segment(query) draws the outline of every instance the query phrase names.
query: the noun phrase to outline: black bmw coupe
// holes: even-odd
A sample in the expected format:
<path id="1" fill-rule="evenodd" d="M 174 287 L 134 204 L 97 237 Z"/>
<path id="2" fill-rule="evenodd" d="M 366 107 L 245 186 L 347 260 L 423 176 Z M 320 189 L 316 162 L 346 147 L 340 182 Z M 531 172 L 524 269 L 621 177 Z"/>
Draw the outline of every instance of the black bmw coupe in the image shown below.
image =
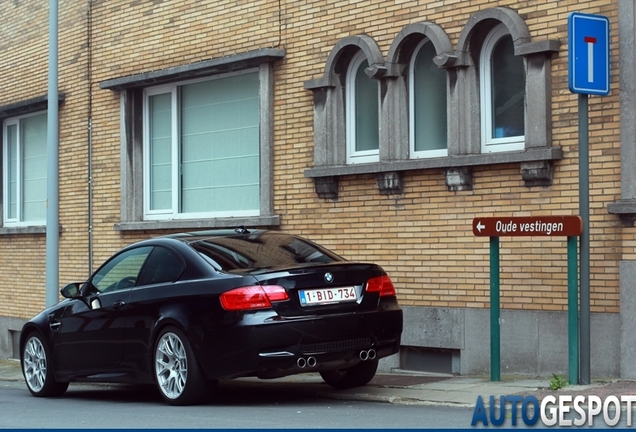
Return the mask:
<path id="1" fill-rule="evenodd" d="M 23 326 L 20 342 L 21 364 L 28 389 L 35 396 L 61 396 L 72 382 L 97 382 L 155 384 L 164 400 L 173 406 L 199 403 L 212 392 L 218 380 L 249 376 L 272 378 L 307 372 L 319 372 L 325 382 L 338 389 L 366 385 L 375 375 L 379 359 L 398 352 L 402 327 L 402 315 L 392 281 L 382 268 L 375 264 L 350 262 L 318 245 L 300 237 L 277 232 L 240 229 L 187 233 L 149 239 L 127 246 L 108 260 L 85 282 L 66 285 L 61 291 L 64 300 L 40 313 Z"/>

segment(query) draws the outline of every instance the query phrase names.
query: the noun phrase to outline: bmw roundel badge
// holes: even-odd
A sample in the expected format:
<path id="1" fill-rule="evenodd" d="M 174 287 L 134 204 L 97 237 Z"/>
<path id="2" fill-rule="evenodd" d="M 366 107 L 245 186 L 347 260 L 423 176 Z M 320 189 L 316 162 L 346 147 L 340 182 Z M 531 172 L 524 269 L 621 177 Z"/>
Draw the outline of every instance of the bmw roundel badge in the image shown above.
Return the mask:
<path id="1" fill-rule="evenodd" d="M 325 272 L 324 278 L 327 283 L 332 283 L 334 279 L 333 273 L 327 272 L 326 274 Z"/>

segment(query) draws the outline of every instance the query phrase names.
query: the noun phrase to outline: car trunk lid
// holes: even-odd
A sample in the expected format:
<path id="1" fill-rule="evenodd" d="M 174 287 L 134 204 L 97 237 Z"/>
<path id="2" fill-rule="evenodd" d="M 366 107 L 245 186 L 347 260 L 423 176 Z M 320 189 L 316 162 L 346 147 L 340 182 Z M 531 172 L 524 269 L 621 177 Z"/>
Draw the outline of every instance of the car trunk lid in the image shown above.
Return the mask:
<path id="1" fill-rule="evenodd" d="M 272 301 L 272 306 L 279 315 L 287 317 L 365 311 L 377 309 L 380 295 L 378 291 L 367 290 L 369 282 L 387 276 L 379 266 L 372 264 L 349 263 L 343 262 L 263 271 L 251 273 L 261 286 L 279 286 L 284 288 L 290 299 L 281 301 Z"/>

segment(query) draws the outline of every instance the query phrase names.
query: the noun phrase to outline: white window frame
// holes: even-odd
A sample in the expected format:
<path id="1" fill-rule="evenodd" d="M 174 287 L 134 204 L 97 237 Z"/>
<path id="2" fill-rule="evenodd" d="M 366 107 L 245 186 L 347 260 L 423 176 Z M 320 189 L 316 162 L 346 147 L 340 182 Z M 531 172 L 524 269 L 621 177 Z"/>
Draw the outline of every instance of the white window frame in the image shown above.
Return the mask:
<path id="1" fill-rule="evenodd" d="M 492 121 L 492 73 L 491 60 L 493 51 L 500 39 L 506 36 L 511 36 L 508 30 L 503 24 L 499 24 L 489 33 L 484 42 L 480 57 L 480 101 L 481 123 L 481 144 L 482 153 L 504 152 L 511 151 L 520 151 L 525 149 L 525 135 L 501 138 L 493 138 Z"/>
<path id="2" fill-rule="evenodd" d="M 415 134 L 417 126 L 415 116 L 415 105 L 416 99 L 415 90 L 415 68 L 418 55 L 427 42 L 433 44 L 433 43 L 430 39 L 424 38 L 418 45 L 414 51 L 410 60 L 409 71 L 409 152 L 411 158 L 427 158 L 444 157 L 448 156 L 448 140 L 445 149 L 424 150 L 418 151 L 415 150 Z M 448 128 L 447 124 L 443 126 Z"/>
<path id="3" fill-rule="evenodd" d="M 346 85 L 346 144 L 347 164 L 379 162 L 379 142 L 378 149 L 361 151 L 356 151 L 357 128 L 356 119 L 356 90 L 356 78 L 358 71 L 361 66 L 367 59 L 361 50 L 352 58 L 347 72 Z M 380 123 L 379 82 L 378 83 L 378 128 Z"/>
<path id="4" fill-rule="evenodd" d="M 161 219 L 173 216 L 178 213 L 179 195 L 179 176 L 178 168 L 179 166 L 178 117 L 177 85 L 166 85 L 157 87 L 149 88 L 144 91 L 144 104 L 143 111 L 144 115 L 143 134 L 144 139 L 143 156 L 144 211 L 144 214 L 147 219 Z M 151 180 L 150 176 L 151 172 L 150 165 L 150 120 L 149 99 L 153 96 L 161 94 L 170 94 L 172 111 L 171 120 L 172 138 L 171 143 L 171 175 L 172 179 L 171 184 L 171 199 L 172 207 L 165 209 L 151 210 L 151 193 L 150 188 Z"/>
<path id="5" fill-rule="evenodd" d="M 262 209 L 200 212 L 180 213 L 181 191 L 181 174 L 180 170 L 181 160 L 180 126 L 179 122 L 180 116 L 179 87 L 199 82 L 221 79 L 231 76 L 250 73 L 258 73 L 258 69 L 253 68 L 231 73 L 216 75 L 212 77 L 184 81 L 166 85 L 146 88 L 143 93 L 143 204 L 144 220 L 202 219 L 207 218 L 242 217 L 259 216 Z M 150 210 L 150 122 L 149 99 L 153 95 L 171 93 L 172 115 L 171 121 L 172 135 L 171 171 L 172 177 L 171 185 L 172 189 L 171 209 Z M 262 152 L 261 144 L 259 141 L 259 152 Z"/>
<path id="6" fill-rule="evenodd" d="M 3 149 L 2 147 L 3 163 L 2 165 L 3 173 L 2 177 L 3 181 L 3 226 L 8 227 L 46 226 L 46 219 L 25 221 L 23 219 L 22 199 L 23 193 L 23 175 L 22 171 L 23 165 L 23 149 L 24 143 L 21 136 L 22 133 L 20 125 L 21 120 L 30 117 L 47 113 L 45 111 L 40 111 L 14 117 L 8 119 L 3 122 Z M 17 208 L 16 211 L 17 217 L 13 218 L 8 218 L 8 213 L 10 206 L 9 198 L 10 196 L 9 190 L 10 186 L 8 175 L 10 162 L 8 144 L 8 127 L 15 124 L 17 131 L 17 145 L 18 161 L 16 169 L 17 171 L 17 183 L 16 194 L 18 198 L 16 204 Z"/>

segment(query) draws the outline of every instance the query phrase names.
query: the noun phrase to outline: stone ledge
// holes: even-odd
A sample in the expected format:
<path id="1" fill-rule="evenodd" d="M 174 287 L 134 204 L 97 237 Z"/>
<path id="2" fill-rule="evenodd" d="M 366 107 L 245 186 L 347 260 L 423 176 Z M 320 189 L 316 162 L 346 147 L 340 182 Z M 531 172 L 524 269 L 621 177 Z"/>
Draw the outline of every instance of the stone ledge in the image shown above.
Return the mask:
<path id="1" fill-rule="evenodd" d="M 312 167 L 304 171 L 305 177 L 314 179 L 316 192 L 320 198 L 338 199 L 338 177 L 349 175 L 374 174 L 378 183 L 378 188 L 382 194 L 401 193 L 404 187 L 401 175 L 403 171 L 413 171 L 431 169 L 443 169 L 447 178 L 450 173 L 462 172 L 463 177 L 459 189 L 453 189 L 456 185 L 448 185 L 450 190 L 472 190 L 472 176 L 470 167 L 477 166 L 518 163 L 522 163 L 521 174 L 527 186 L 550 186 L 552 178 L 552 162 L 563 158 L 562 147 L 550 147 L 548 148 L 534 148 L 519 152 L 495 153 L 468 155 L 456 155 L 438 158 L 422 159 L 413 159 L 397 161 L 383 161 L 374 163 Z M 325 184 L 329 185 L 328 195 L 324 192 Z M 387 187 L 388 181 L 392 187 Z"/>
<path id="2" fill-rule="evenodd" d="M 250 217 L 220 218 L 193 220 L 186 219 L 182 220 L 177 219 L 170 220 L 148 221 L 122 222 L 114 225 L 115 231 L 130 231 L 161 230 L 170 229 L 193 230 L 223 228 L 232 228 L 241 226 L 252 227 L 275 227 L 280 225 L 280 216 L 275 215 L 271 216 L 256 216 Z"/>

